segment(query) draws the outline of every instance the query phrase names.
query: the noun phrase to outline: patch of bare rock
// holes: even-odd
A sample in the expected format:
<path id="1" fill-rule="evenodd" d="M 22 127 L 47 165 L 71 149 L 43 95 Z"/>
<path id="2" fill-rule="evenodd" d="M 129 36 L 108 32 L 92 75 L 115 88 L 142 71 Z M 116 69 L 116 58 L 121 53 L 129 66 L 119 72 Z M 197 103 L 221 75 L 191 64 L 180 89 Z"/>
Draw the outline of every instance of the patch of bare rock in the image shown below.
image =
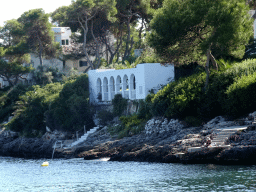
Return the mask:
<path id="1" fill-rule="evenodd" d="M 174 119 L 169 120 L 165 118 L 159 117 L 152 118 L 146 123 L 144 131 L 139 134 L 119 139 L 110 135 L 106 126 L 89 135 L 85 141 L 72 148 L 62 148 L 55 150 L 54 158 L 83 158 L 87 160 L 110 157 L 110 161 L 136 161 L 172 163 L 178 162 L 181 163 L 206 163 L 229 164 L 256 164 L 256 134 L 255 125 L 253 125 L 254 119 L 256 112 L 255 112 L 242 119 L 234 121 L 229 121 L 221 116 L 216 117 L 203 126 L 197 127 L 189 127 L 181 121 Z M 0 130 L 0 156 L 7 156 L 33 158 L 51 158 L 53 150 L 52 147 L 56 140 L 73 140 L 74 135 L 58 131 L 48 132 L 41 138 L 29 138 L 19 137 L 17 133 Z"/>
<path id="2" fill-rule="evenodd" d="M 173 119 L 169 120 L 162 118 L 153 118 L 148 121 L 143 132 L 140 134 L 118 140 L 111 138 L 107 131 L 107 127 L 105 127 L 98 133 L 101 133 L 97 136 L 97 132 L 92 135 L 91 140 L 86 141 L 83 145 L 77 148 L 76 157 L 82 157 L 87 160 L 100 158 L 109 157 L 111 161 L 136 161 L 157 162 L 172 163 L 176 162 L 187 163 L 209 163 L 232 164 L 256 164 L 253 160 L 256 156 L 256 132 L 254 126 L 252 126 L 256 113 L 252 113 L 245 118 L 238 121 L 228 121 L 223 117 L 219 116 L 213 119 L 206 124 L 200 127 L 186 127 L 181 121 Z M 212 143 L 219 133 L 220 134 L 228 128 L 240 128 L 242 125 L 243 129 L 239 131 L 231 132 L 230 133 L 226 139 L 219 136 L 223 141 L 222 145 L 216 146 Z M 82 149 L 89 146 L 90 146 L 90 150 L 84 150 Z"/>

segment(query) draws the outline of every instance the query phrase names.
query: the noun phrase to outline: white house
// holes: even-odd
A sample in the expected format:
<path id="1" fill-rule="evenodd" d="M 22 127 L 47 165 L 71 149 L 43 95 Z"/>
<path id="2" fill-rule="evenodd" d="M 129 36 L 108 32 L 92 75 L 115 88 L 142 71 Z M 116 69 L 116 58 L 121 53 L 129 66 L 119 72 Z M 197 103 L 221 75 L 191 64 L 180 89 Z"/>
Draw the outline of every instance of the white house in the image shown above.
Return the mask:
<path id="1" fill-rule="evenodd" d="M 52 29 L 54 33 L 54 38 L 55 42 L 59 42 L 61 46 L 69 46 L 70 44 L 71 29 L 68 27 L 52 27 Z M 63 64 L 65 67 L 65 63 L 62 61 L 56 58 L 52 58 L 54 59 L 43 59 L 43 66 L 45 66 L 57 68 L 60 70 L 58 71 L 63 71 L 64 69 Z M 31 54 L 31 62 L 33 67 L 36 68 L 40 65 L 40 61 L 38 56 L 34 54 Z"/>
<path id="2" fill-rule="evenodd" d="M 0 78 L 0 88 L 7 86 L 9 86 L 9 85 L 8 81 L 6 81 L 2 78 Z"/>
<path id="3" fill-rule="evenodd" d="M 88 73 L 89 79 L 90 101 L 92 103 L 97 103 L 101 101 L 111 101 L 114 97 L 115 94 L 121 94 L 124 98 L 132 100 L 137 99 L 144 99 L 149 94 L 150 90 L 154 90 L 159 89 L 161 85 L 165 85 L 174 79 L 174 65 L 162 65 L 159 63 L 149 63 L 145 64 L 138 64 L 135 68 L 118 70 L 112 69 L 90 70 Z"/>
<path id="4" fill-rule="evenodd" d="M 59 42 L 62 47 L 63 55 L 73 55 L 73 57 L 69 57 L 69 59 L 61 60 L 57 58 L 49 59 L 43 59 L 43 66 L 58 68 L 58 70 L 64 72 L 68 72 L 73 68 L 77 70 L 78 72 L 82 73 L 88 70 L 89 66 L 83 52 L 82 43 L 75 43 L 71 41 L 71 35 L 72 33 L 70 28 L 68 27 L 51 27 L 54 32 L 54 38 L 55 42 Z M 37 55 L 33 54 L 31 54 L 31 62 L 33 67 L 36 68 L 40 65 L 40 61 Z M 93 60 L 93 56 L 90 56 L 91 60 Z"/>
<path id="5" fill-rule="evenodd" d="M 59 42 L 61 46 L 62 45 L 70 45 L 70 43 L 71 29 L 68 27 L 52 27 L 52 29 L 54 32 L 54 36 L 55 42 Z"/>

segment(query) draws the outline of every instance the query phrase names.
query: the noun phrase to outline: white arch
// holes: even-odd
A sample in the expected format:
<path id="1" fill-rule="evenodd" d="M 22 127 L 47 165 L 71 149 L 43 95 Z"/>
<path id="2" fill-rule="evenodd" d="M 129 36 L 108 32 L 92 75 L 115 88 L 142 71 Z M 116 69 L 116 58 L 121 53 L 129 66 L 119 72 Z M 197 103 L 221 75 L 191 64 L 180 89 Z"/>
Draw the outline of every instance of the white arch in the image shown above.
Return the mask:
<path id="1" fill-rule="evenodd" d="M 109 92 L 110 90 L 110 99 L 112 100 L 114 98 L 115 92 L 115 81 L 113 76 L 111 76 L 110 79 L 110 87 L 109 85 L 110 89 Z"/>
<path id="2" fill-rule="evenodd" d="M 118 75 L 116 79 L 116 94 L 122 94 L 122 81 L 120 76 Z"/>
<path id="3" fill-rule="evenodd" d="M 132 74 L 130 76 L 130 98 L 132 99 L 136 99 L 136 83 L 135 76 L 136 75 Z"/>
<path id="4" fill-rule="evenodd" d="M 125 74 L 123 78 L 123 88 L 124 92 L 123 90 L 124 96 L 123 94 L 124 98 L 129 99 L 129 83 L 128 76 Z"/>
<path id="5" fill-rule="evenodd" d="M 103 83 L 103 101 L 107 101 L 108 99 L 108 79 L 105 77 L 104 76 Z"/>
<path id="6" fill-rule="evenodd" d="M 102 85 L 101 80 L 99 77 L 97 80 L 97 98 L 100 102 L 102 99 Z"/>

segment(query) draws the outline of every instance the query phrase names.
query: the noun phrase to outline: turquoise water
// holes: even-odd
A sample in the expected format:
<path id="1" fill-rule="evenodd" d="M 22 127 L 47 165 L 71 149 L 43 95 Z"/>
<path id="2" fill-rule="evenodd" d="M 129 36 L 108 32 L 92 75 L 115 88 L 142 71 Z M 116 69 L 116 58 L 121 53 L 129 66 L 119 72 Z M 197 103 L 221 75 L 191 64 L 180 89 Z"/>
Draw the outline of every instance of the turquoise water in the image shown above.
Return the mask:
<path id="1" fill-rule="evenodd" d="M 151 163 L 127 162 L 111 162 L 104 160 L 96 160 L 86 161 L 82 159 L 68 159 L 70 160 L 61 159 L 47 160 L 47 159 L 31 160 L 25 159 L 0 157 L 0 191 L 9 191 L 13 192 L 19 191 L 24 192 L 31 191 L 35 192 L 56 191 L 60 192 L 65 191 L 88 191 L 99 192 L 138 191 L 153 191 L 157 192 L 164 191 L 250 191 L 256 191 L 256 166 L 232 166 L 210 165 L 193 165 L 173 164 Z M 46 160 L 49 162 L 49 167 L 44 167 L 39 166 Z"/>

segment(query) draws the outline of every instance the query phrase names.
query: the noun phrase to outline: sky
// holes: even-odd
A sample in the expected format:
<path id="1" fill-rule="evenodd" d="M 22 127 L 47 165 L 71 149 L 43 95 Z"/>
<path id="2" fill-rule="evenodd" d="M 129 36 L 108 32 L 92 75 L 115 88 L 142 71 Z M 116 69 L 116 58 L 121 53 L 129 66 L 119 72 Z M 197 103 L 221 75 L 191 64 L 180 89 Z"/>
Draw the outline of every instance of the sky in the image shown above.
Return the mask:
<path id="1" fill-rule="evenodd" d="M 69 5 L 71 4 L 71 0 L 2 0 L 4 1 L 1 0 L 0 21 L 0 26 L 4 27 L 3 26 L 5 21 L 19 18 L 23 13 L 32 9 L 42 8 L 46 13 L 49 13 L 54 11 L 59 7 Z"/>

